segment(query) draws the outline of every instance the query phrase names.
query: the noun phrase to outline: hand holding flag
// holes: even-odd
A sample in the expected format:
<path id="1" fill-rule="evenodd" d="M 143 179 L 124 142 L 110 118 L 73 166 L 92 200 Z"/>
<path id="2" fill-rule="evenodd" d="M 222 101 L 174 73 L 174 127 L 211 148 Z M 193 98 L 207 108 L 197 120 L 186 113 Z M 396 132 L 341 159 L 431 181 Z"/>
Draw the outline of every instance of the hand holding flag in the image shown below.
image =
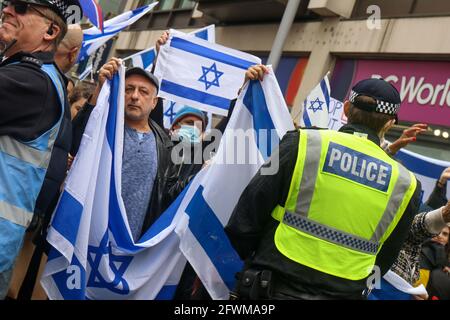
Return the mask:
<path id="1" fill-rule="evenodd" d="M 311 127 L 328 128 L 329 122 L 330 91 L 330 86 L 328 77 L 329 73 L 328 72 L 318 85 L 313 89 L 304 102 L 303 107 L 303 115 L 301 119 L 301 126 L 306 127 Z"/>

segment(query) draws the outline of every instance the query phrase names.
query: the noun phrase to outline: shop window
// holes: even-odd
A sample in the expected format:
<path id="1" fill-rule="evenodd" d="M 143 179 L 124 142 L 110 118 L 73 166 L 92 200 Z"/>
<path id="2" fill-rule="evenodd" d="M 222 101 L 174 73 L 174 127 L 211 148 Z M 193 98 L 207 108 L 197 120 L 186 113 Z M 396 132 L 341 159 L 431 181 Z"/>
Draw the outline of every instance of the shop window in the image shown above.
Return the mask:
<path id="1" fill-rule="evenodd" d="M 194 8 L 195 4 L 195 1 L 187 0 L 182 0 L 180 3 L 179 8 L 182 9 L 190 9 Z"/>
<path id="2" fill-rule="evenodd" d="M 164 10 L 169 10 L 173 9 L 175 4 L 176 0 L 161 0 L 159 4 L 159 10 L 163 11 Z"/>

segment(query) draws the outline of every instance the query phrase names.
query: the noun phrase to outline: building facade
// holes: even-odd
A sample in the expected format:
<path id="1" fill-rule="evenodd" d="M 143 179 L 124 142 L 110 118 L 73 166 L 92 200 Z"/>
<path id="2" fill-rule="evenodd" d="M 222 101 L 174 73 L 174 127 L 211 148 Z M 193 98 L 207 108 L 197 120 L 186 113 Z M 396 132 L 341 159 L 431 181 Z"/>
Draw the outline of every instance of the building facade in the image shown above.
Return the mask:
<path id="1" fill-rule="evenodd" d="M 293 118 L 299 119 L 302 103 L 311 90 L 327 72 L 331 70 L 331 96 L 343 102 L 348 96 L 352 85 L 363 78 L 382 77 L 393 83 L 399 90 L 403 99 L 400 124 L 389 138 L 394 139 L 399 136 L 404 128 L 414 123 L 428 123 L 430 131 L 421 136 L 416 143 L 409 146 L 410 150 L 441 160 L 450 160 L 450 33 L 450 0 L 301 0 L 295 19 L 284 47 L 283 55 L 276 73 Z M 112 54 L 123 57 L 152 46 L 163 31 L 172 28 L 187 32 L 212 23 L 216 25 L 216 43 L 257 55 L 265 61 L 270 52 L 288 0 L 161 0 L 154 11 L 120 34 L 113 47 Z M 108 3 L 108 9 L 112 14 L 153 2 L 152 0 L 99 1 Z"/>

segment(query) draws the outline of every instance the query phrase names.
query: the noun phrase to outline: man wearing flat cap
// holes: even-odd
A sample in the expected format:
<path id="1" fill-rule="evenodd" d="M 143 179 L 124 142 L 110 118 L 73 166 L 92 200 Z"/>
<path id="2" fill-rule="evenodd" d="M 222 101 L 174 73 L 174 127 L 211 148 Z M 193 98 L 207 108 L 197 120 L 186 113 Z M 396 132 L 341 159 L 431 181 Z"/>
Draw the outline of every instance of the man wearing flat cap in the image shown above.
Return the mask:
<path id="1" fill-rule="evenodd" d="M 231 242 L 243 260 L 246 260 L 246 266 L 240 274 L 236 290 L 241 299 L 365 299 L 370 291 L 373 269 L 379 277 L 387 272 L 395 260 L 408 233 L 410 225 L 419 205 L 420 186 L 413 174 L 387 155 L 380 145 L 386 131 L 394 124 L 401 102 L 399 94 L 392 85 L 382 79 L 370 79 L 359 82 L 354 88 L 344 107 L 349 123 L 339 131 L 303 129 L 286 134 L 274 156 L 269 161 L 279 161 L 279 171 L 273 176 L 256 175 L 242 195 L 225 229 Z"/>
<path id="2" fill-rule="evenodd" d="M 67 20 L 73 18 L 73 10 L 69 10 L 69 6 L 76 6 L 80 15 L 81 8 L 77 0 L 12 0 L 1 2 L 2 18 L 0 29 L 0 192 L 0 299 L 3 299 L 8 288 L 13 267 L 18 253 L 22 245 L 25 232 L 32 221 L 50 211 L 65 175 L 67 156 L 71 141 L 70 126 L 70 114 L 67 103 L 65 78 L 53 62 L 54 52 L 67 31 Z"/>
<path id="3" fill-rule="evenodd" d="M 166 192 L 169 178 L 173 176 L 171 162 L 171 151 L 173 144 L 166 132 L 154 121 L 150 119 L 150 115 L 155 108 L 158 100 L 159 81 L 153 74 L 141 68 L 135 67 L 127 70 L 125 74 L 125 116 L 122 171 L 122 196 L 132 236 L 136 243 L 148 229 L 170 205 L 173 199 Z M 73 133 L 74 139 L 71 153 L 74 157 L 78 150 L 86 124 L 96 104 L 99 93 L 105 81 L 112 78 L 118 71 L 121 64 L 120 60 L 112 57 L 99 71 L 99 82 L 92 96 L 79 112 L 73 121 Z"/>

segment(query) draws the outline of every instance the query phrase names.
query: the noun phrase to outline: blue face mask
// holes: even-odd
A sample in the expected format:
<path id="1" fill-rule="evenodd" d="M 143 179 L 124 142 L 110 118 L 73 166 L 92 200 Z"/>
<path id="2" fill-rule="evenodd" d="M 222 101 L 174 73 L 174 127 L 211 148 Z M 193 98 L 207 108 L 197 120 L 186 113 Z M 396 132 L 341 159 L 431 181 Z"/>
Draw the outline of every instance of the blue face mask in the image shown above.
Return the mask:
<path id="1" fill-rule="evenodd" d="M 177 132 L 178 137 L 182 140 L 186 142 L 195 143 L 200 143 L 200 135 L 201 135 L 200 131 L 197 127 L 193 126 L 185 125 L 181 125 L 180 129 Z"/>

